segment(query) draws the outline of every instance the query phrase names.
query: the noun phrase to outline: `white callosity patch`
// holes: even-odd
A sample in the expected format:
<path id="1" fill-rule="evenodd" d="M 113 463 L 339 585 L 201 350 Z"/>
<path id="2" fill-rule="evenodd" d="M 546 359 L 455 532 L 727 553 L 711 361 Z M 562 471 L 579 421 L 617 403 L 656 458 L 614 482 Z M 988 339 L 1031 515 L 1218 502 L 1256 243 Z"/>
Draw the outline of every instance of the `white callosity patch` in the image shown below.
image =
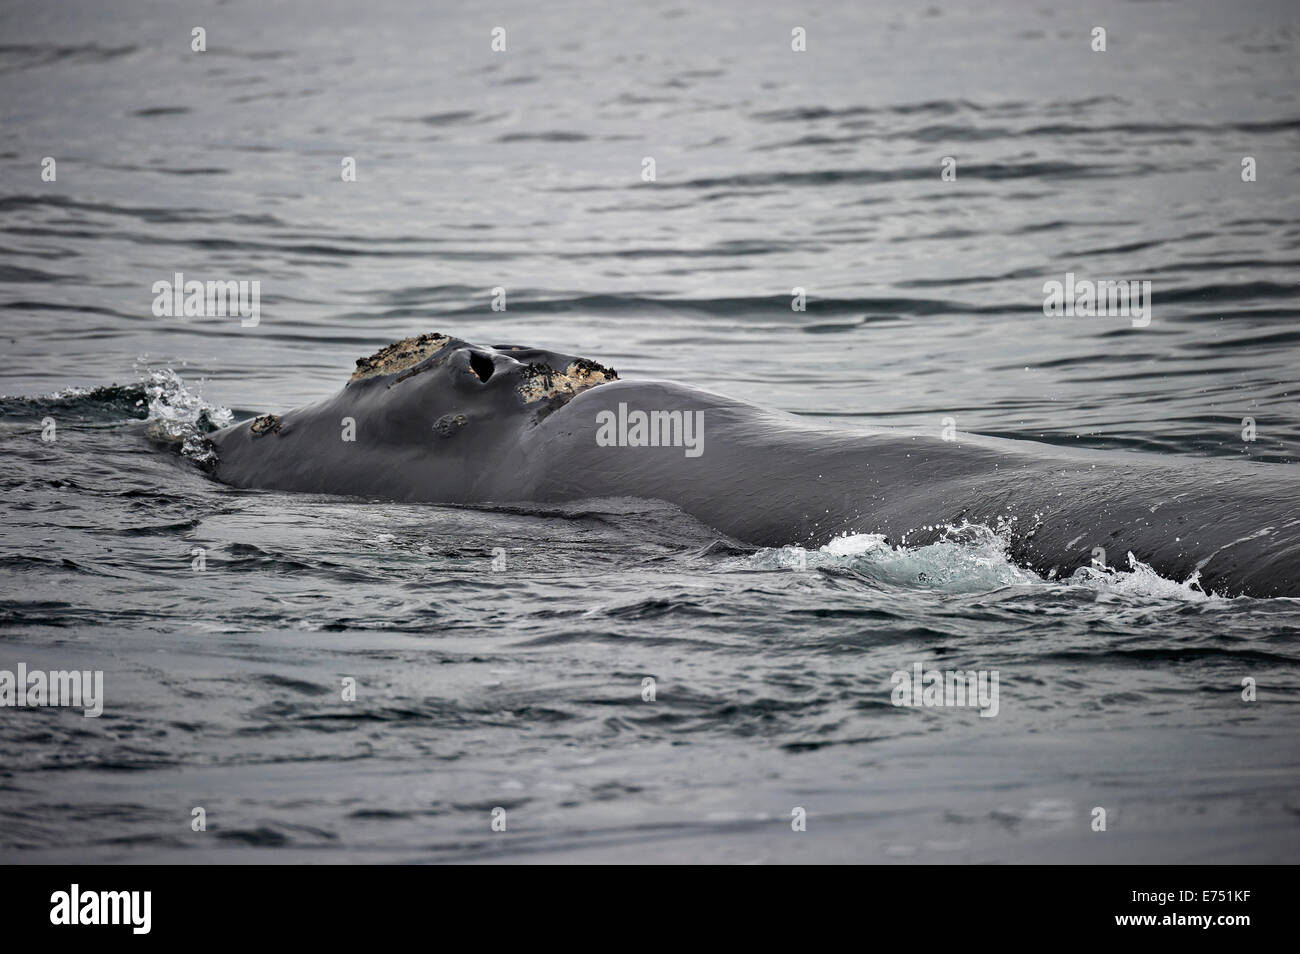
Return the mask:
<path id="1" fill-rule="evenodd" d="M 351 382 L 375 376 L 398 373 L 415 366 L 446 346 L 450 338 L 434 332 L 404 339 L 384 347 L 369 357 L 357 359 L 357 368 L 350 377 Z"/>
<path id="2" fill-rule="evenodd" d="M 518 389 L 526 402 L 532 402 L 560 395 L 572 396 L 585 389 L 617 379 L 617 375 L 611 370 L 587 361 L 578 361 L 570 364 L 562 371 L 539 372 L 532 375 Z"/>

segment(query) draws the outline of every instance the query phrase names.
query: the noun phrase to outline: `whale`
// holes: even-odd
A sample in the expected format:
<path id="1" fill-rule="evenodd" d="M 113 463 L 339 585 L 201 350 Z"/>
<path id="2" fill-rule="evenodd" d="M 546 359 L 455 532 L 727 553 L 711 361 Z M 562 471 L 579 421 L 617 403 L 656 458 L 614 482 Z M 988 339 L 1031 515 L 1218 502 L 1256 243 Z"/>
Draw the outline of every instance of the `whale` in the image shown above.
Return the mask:
<path id="1" fill-rule="evenodd" d="M 450 335 L 430 333 L 399 340 L 362 359 L 338 393 L 305 407 L 244 420 L 210 434 L 212 477 L 233 487 L 458 505 L 555 504 L 609 497 L 666 501 L 737 542 L 755 546 L 816 548 L 846 534 L 879 534 L 895 546 L 920 546 L 951 536 L 955 528 L 983 526 L 997 530 L 1012 560 L 1050 579 L 1066 579 L 1081 567 L 1142 562 L 1164 577 L 1228 597 L 1300 597 L 1300 484 L 1294 464 L 1204 458 L 1168 458 L 1128 451 L 1088 450 L 960 432 L 948 434 L 819 422 L 667 379 L 621 379 L 613 369 L 587 358 L 519 345 L 480 346 Z"/>

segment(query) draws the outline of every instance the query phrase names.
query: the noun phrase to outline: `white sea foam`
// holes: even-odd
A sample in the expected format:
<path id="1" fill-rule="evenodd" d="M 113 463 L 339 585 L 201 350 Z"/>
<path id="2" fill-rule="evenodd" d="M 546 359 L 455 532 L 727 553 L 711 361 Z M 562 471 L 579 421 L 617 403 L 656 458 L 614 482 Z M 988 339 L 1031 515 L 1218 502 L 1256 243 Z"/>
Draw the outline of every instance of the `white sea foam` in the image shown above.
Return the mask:
<path id="1" fill-rule="evenodd" d="M 208 403 L 195 391 L 190 389 L 176 372 L 169 368 L 153 369 L 141 383 L 148 409 L 147 421 L 151 434 L 157 439 L 172 442 L 180 442 L 182 454 L 199 462 L 203 462 L 215 458 L 215 452 L 204 436 L 208 431 L 233 423 L 233 414 L 229 409 Z"/>
<path id="2" fill-rule="evenodd" d="M 1167 579 L 1128 553 L 1129 569 L 1083 567 L 1065 579 L 1051 580 L 1018 565 L 1007 555 L 1007 537 L 981 524 L 947 528 L 942 539 L 926 546 L 894 547 L 880 534 L 845 534 L 814 551 L 795 546 L 763 549 L 748 559 L 753 568 L 793 570 L 846 569 L 883 583 L 948 593 L 985 592 L 1009 586 L 1085 587 L 1099 593 L 1193 601 L 1221 599 L 1200 589 L 1196 574 L 1183 583 Z"/>

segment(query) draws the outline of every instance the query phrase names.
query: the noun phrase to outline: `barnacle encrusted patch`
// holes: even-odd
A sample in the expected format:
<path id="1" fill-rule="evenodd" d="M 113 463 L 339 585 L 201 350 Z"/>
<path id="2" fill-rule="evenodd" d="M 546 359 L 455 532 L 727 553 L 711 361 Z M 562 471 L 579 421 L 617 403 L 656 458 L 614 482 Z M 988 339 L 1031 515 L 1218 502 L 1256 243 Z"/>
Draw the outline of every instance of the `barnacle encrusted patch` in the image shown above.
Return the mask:
<path id="1" fill-rule="evenodd" d="M 356 359 L 357 367 L 349 379 L 355 381 L 374 376 L 391 374 L 411 368 L 442 348 L 448 343 L 450 337 L 437 333 L 427 333 L 414 337 L 410 337 L 386 346 L 368 357 Z"/>
<path id="2" fill-rule="evenodd" d="M 447 414 L 438 419 L 433 426 L 434 430 L 442 437 L 452 437 L 462 426 L 463 428 L 467 422 L 466 416 L 459 414 Z"/>
<path id="3" fill-rule="evenodd" d="M 270 433 L 275 433 L 279 431 L 281 427 L 281 419 L 278 415 L 268 414 L 256 418 L 250 425 L 250 431 L 255 436 L 260 436 Z"/>
<path id="4" fill-rule="evenodd" d="M 518 390 L 527 403 L 561 395 L 571 396 L 585 389 L 616 380 L 617 372 L 587 359 L 578 359 L 560 372 L 545 364 L 532 364 L 525 366 L 523 370 L 525 377 Z"/>

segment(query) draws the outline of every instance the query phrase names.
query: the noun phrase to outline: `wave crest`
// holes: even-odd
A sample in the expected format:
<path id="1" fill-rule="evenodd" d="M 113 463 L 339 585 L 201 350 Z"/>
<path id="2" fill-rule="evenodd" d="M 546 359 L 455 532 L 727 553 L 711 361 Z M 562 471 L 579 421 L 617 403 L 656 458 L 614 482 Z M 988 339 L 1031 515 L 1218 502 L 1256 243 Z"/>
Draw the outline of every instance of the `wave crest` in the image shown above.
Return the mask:
<path id="1" fill-rule="evenodd" d="M 944 527 L 941 540 L 918 547 L 896 547 L 881 534 L 845 534 L 814 551 L 795 545 L 763 549 L 748 558 L 752 568 L 766 570 L 846 570 L 888 585 L 948 593 L 979 593 L 1010 586 L 1082 587 L 1103 595 L 1120 595 L 1196 602 L 1224 599 L 1199 587 L 1199 573 L 1182 582 L 1167 579 L 1129 553 L 1129 568 L 1082 567 L 1065 579 L 1050 579 L 1016 564 L 1009 555 L 1007 530 L 1000 532 L 979 523 Z"/>

